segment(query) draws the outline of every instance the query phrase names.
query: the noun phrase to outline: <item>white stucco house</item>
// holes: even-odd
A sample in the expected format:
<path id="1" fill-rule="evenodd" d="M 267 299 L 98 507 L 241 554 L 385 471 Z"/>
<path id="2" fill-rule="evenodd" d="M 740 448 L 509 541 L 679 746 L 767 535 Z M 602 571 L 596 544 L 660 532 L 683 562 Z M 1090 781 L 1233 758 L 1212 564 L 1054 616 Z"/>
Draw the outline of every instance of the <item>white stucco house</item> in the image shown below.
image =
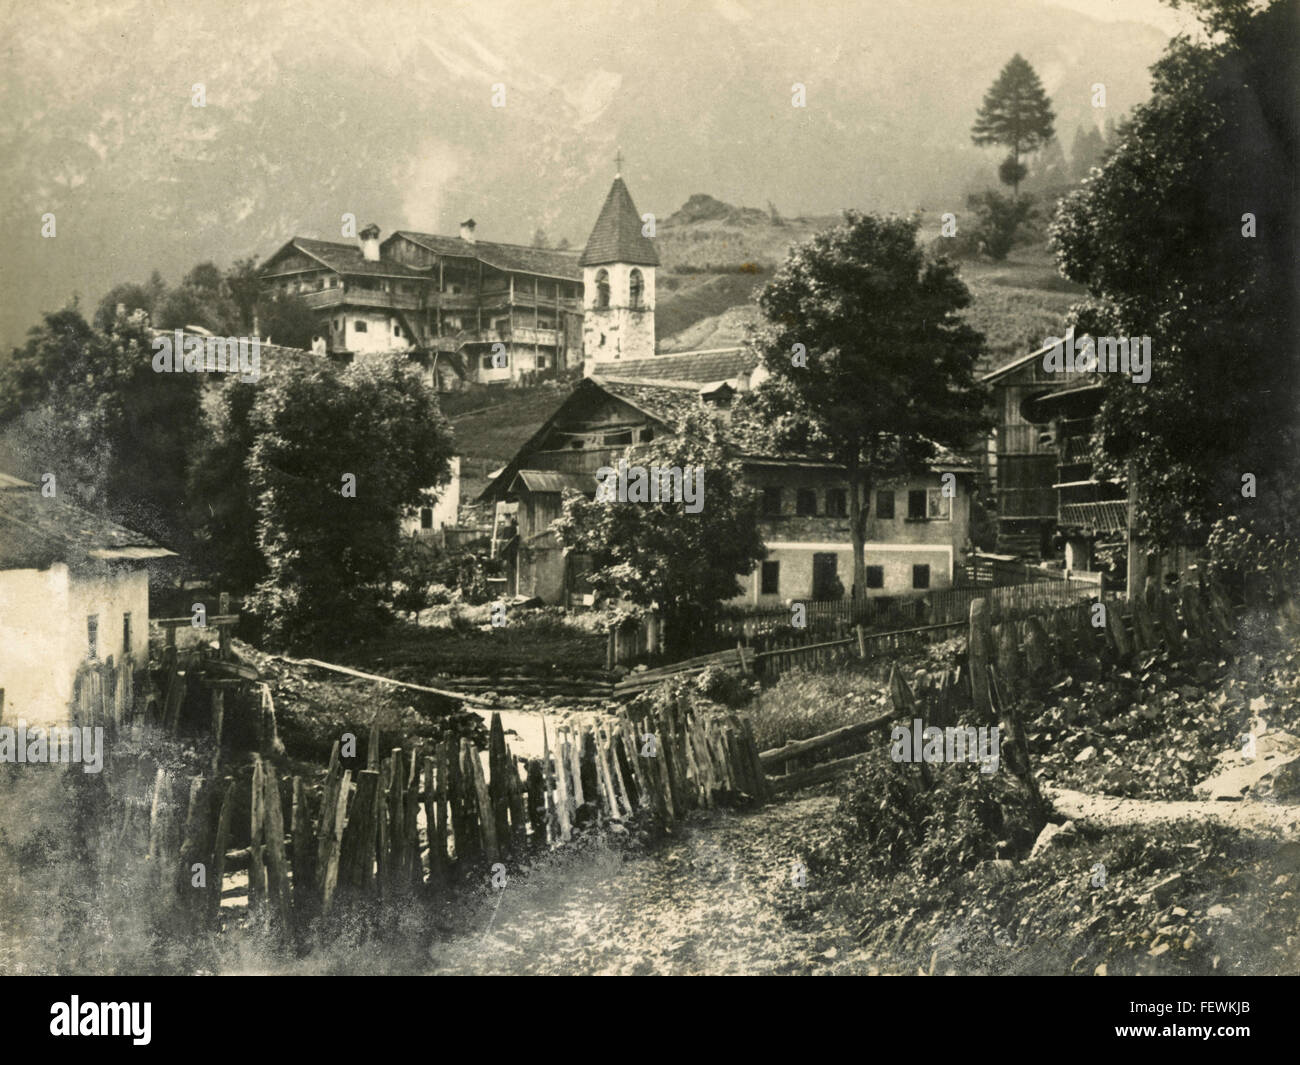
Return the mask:
<path id="1" fill-rule="evenodd" d="M 148 659 L 149 601 L 148 560 L 175 555 L 139 534 L 67 503 L 28 482 L 0 472 L 0 721 L 11 726 L 21 718 L 30 726 L 68 725 L 74 678 L 84 662 L 128 662 L 135 671 L 145 668 Z"/>

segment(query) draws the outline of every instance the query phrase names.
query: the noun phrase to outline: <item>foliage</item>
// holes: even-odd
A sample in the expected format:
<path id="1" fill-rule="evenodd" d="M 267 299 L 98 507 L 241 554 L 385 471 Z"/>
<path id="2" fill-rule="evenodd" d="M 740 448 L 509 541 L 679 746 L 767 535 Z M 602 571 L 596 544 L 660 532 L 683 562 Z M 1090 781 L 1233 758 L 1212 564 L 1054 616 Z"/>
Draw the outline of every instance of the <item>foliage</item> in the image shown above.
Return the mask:
<path id="1" fill-rule="evenodd" d="M 320 331 L 316 315 L 302 298 L 295 294 L 278 294 L 257 304 L 260 334 L 272 344 L 304 350 L 310 350 L 313 336 L 317 335 Z"/>
<path id="2" fill-rule="evenodd" d="M 1300 475 L 1300 426 L 1295 419 L 1300 382 L 1292 339 L 1296 336 L 1296 142 L 1291 125 L 1294 102 L 1289 78 L 1300 20 L 1297 0 L 1277 0 L 1261 13 L 1249 13 L 1236 4 L 1203 5 L 1228 35 L 1211 44 L 1177 38 L 1153 68 L 1153 95 L 1120 129 L 1120 142 L 1097 175 L 1063 202 L 1053 227 L 1053 242 L 1063 274 L 1088 287 L 1094 301 L 1080 318 L 1101 335 L 1151 337 L 1151 381 L 1136 385 L 1126 375 L 1110 374 L 1096 428 L 1096 471 L 1116 479 L 1130 473 L 1137 485 L 1136 526 L 1159 547 L 1204 541 L 1212 522 L 1235 513 L 1281 531 L 1294 519 Z M 1257 497 L 1242 495 L 1244 473 L 1257 477 Z M 1257 236 L 1248 236 L 1251 215 Z"/>
<path id="3" fill-rule="evenodd" d="M 773 454 L 808 453 L 843 464 L 848 474 L 850 531 L 854 548 L 855 588 L 865 588 L 865 501 L 875 481 L 927 466 L 937 445 L 963 447 L 986 426 L 983 391 L 974 381 L 974 367 L 984 339 L 958 315 L 970 302 L 970 294 L 946 259 L 928 261 L 916 244 L 917 220 L 884 219 L 849 211 L 841 223 L 794 247 L 758 300 L 766 322 L 753 341 L 771 377 L 737 403 L 734 419 L 752 415 L 763 427 L 765 450 Z M 807 359 L 796 359 L 799 344 Z"/>
<path id="4" fill-rule="evenodd" d="M 54 472 L 57 494 L 172 546 L 181 548 L 187 539 L 184 506 L 187 463 L 201 432 L 199 375 L 154 373 L 151 337 L 140 323 L 124 321 L 110 334 L 90 327 L 75 309 L 50 313 L 0 367 L 0 424 L 23 470 L 30 475 Z"/>
<path id="5" fill-rule="evenodd" d="M 999 175 L 1004 184 L 1012 185 L 1015 195 L 1028 170 L 1020 161 L 1022 156 L 1037 150 L 1051 141 L 1054 135 L 1053 123 L 1055 116 L 1038 77 L 1030 64 L 1017 53 L 1008 62 L 986 94 L 972 129 L 972 140 L 978 146 L 999 145 L 1010 148 L 1010 153 L 1000 168 Z"/>
<path id="6" fill-rule="evenodd" d="M 1241 589 L 1248 585 L 1264 587 L 1272 597 L 1296 593 L 1300 588 L 1300 541 L 1243 520 L 1235 514 L 1218 521 L 1211 527 L 1207 542 L 1208 566 L 1210 574 L 1232 588 Z"/>
<path id="7" fill-rule="evenodd" d="M 565 548 L 590 554 L 593 567 L 587 578 L 600 596 L 623 598 L 645 607 L 657 603 L 664 617 L 669 650 L 689 649 L 698 630 L 723 602 L 742 593 L 736 576 L 750 572 L 765 553 L 757 528 L 757 494 L 744 486 L 740 464 L 728 450 L 718 424 L 702 411 L 679 426 L 677 435 L 628 448 L 624 456 L 629 466 L 679 468 L 693 478 L 696 471 L 703 470 L 702 510 L 689 514 L 681 500 L 652 503 L 594 501 L 572 492 L 565 493 L 562 515 L 552 526 Z"/>
<path id="8" fill-rule="evenodd" d="M 975 763 L 936 763 L 926 766 L 933 782 L 927 788 L 920 764 L 891 761 L 888 743 L 881 742 L 840 786 L 832 836 L 819 856 L 819 864 L 833 868 L 841 865 L 854 869 L 858 875 L 888 876 L 908 869 L 920 878 L 951 877 L 956 871 L 973 869 L 980 861 L 1022 855 L 1034 843 L 1030 805 L 1022 784 L 1005 768 L 987 775 Z"/>
<path id="9" fill-rule="evenodd" d="M 1036 213 L 1031 196 L 1021 197 L 1006 196 L 992 190 L 968 196 L 967 205 L 975 214 L 976 220 L 970 232 L 979 249 L 995 261 L 1004 260 L 1016 242 L 1017 235 L 1023 225 L 1031 220 Z"/>
<path id="10" fill-rule="evenodd" d="M 433 503 L 428 487 L 447 480 L 451 445 L 450 431 L 425 380 L 396 356 L 371 357 L 340 370 L 331 363 L 305 359 L 263 377 L 251 417 L 256 439 L 247 465 L 259 515 L 258 543 L 268 569 L 247 606 L 264 621 L 271 641 L 291 645 L 318 640 L 348 640 L 368 622 L 383 618 L 382 598 L 400 545 L 402 517 L 411 507 Z M 355 498 L 343 494 L 349 478 L 355 478 Z"/>
<path id="11" fill-rule="evenodd" d="M 396 610 L 416 616 L 426 607 L 447 602 L 447 577 L 456 571 L 454 560 L 431 539 L 408 535 L 401 543 L 394 561 L 391 577 L 394 582 L 392 603 Z M 441 592 L 435 589 L 434 585 L 442 585 Z"/>

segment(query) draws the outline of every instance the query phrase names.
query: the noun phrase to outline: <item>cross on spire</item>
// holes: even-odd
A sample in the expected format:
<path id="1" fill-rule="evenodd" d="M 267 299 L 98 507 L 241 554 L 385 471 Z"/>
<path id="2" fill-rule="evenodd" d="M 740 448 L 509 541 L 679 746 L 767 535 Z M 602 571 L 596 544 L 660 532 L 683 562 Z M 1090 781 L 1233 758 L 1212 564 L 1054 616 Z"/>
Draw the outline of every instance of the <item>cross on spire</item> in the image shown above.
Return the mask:
<path id="1" fill-rule="evenodd" d="M 622 164 L 624 159 L 621 149 L 618 149 L 615 157 L 616 167 L 616 177 L 621 177 Z"/>

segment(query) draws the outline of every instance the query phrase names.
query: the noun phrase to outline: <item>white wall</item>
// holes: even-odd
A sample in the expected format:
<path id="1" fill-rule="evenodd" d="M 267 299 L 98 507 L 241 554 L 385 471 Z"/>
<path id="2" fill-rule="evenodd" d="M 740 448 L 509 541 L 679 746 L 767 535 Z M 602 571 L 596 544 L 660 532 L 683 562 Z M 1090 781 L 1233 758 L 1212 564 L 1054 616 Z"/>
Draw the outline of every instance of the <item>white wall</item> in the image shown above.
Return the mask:
<path id="1" fill-rule="evenodd" d="M 460 456 L 453 456 L 449 462 L 451 478 L 449 482 L 440 488 L 435 486 L 434 490 L 440 492 L 433 509 L 433 523 L 432 530 L 422 530 L 419 507 L 415 509 L 403 519 L 402 530 L 405 535 L 417 535 L 422 532 L 427 533 L 449 526 L 456 526 L 458 522 L 460 499 Z"/>
<path id="2" fill-rule="evenodd" d="M 5 690 L 4 723 L 13 725 L 20 716 L 30 724 L 67 724 L 74 675 L 88 653 L 87 618 L 98 614 L 98 659 L 105 662 L 111 654 L 116 665 L 123 659 L 123 613 L 132 613 L 131 648 L 138 669 L 148 660 L 148 576 L 144 568 L 116 569 L 101 565 L 90 572 L 70 572 L 65 564 L 57 564 L 46 570 L 0 570 L 0 687 Z"/>

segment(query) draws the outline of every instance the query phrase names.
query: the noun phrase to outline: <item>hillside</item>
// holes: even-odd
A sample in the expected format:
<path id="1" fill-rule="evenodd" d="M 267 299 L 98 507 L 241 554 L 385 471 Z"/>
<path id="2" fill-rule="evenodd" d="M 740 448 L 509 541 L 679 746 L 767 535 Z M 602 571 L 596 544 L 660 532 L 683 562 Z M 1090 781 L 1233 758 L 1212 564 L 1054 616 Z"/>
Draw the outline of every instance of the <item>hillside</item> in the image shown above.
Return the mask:
<path id="1" fill-rule="evenodd" d="M 661 260 L 656 311 L 656 331 L 661 353 L 739 345 L 760 316 L 753 300 L 792 246 L 837 221 L 836 215 L 785 220 L 753 208 L 737 207 L 698 193 L 660 225 L 656 238 Z M 1071 304 L 1083 298 L 1084 290 L 1060 277 L 1046 245 L 1040 242 L 1016 248 L 1002 264 L 969 259 L 959 262 L 960 273 L 974 298 L 966 316 L 985 335 L 988 352 L 984 364 L 995 365 L 1060 331 L 1063 318 Z M 939 238 L 939 216 L 923 213 L 919 241 L 928 247 Z M 741 272 L 741 266 L 760 272 Z"/>

